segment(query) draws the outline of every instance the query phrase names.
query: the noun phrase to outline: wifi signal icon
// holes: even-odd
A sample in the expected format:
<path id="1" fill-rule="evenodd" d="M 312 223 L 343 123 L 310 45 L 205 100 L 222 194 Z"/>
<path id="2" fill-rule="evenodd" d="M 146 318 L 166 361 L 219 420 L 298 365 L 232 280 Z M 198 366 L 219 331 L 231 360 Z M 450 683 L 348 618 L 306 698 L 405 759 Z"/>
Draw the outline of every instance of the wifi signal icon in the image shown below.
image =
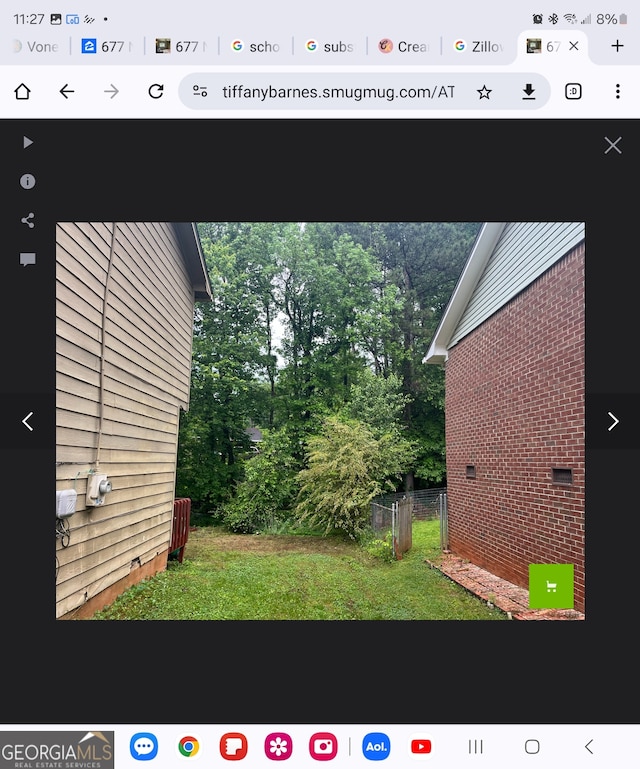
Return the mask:
<path id="1" fill-rule="evenodd" d="M 566 21 L 572 24 L 576 24 L 577 22 L 577 18 L 575 14 L 568 13 L 563 15 Z"/>

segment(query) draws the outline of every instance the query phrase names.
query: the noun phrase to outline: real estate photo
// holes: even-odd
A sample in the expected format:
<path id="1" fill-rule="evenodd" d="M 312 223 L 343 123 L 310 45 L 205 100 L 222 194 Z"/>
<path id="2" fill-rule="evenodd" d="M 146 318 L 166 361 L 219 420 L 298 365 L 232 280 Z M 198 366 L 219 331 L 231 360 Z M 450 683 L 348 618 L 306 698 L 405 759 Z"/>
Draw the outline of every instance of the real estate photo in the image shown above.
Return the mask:
<path id="1" fill-rule="evenodd" d="M 585 224 L 572 222 L 59 222 L 56 229 L 56 618 L 63 620 L 576 620 L 585 619 Z"/>

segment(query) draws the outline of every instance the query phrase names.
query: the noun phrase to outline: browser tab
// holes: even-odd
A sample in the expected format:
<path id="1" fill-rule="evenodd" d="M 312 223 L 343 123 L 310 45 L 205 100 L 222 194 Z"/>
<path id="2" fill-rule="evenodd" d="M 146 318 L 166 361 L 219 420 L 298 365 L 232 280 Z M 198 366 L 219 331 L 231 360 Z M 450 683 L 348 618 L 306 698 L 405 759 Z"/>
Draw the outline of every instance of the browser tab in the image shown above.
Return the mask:
<path id="1" fill-rule="evenodd" d="M 44 36 L 42 37 L 31 37 L 24 39 L 14 39 L 13 44 L 13 50 L 15 54 L 24 54 L 29 56 L 29 60 L 33 62 L 44 59 L 49 60 L 54 57 L 64 55 L 68 55 L 68 44 L 66 47 L 63 41 Z"/>
<path id="2" fill-rule="evenodd" d="M 267 58 L 279 54 L 286 53 L 291 56 L 292 50 L 292 44 L 290 40 L 288 45 L 281 39 L 245 40 L 241 38 L 237 37 L 229 41 L 223 40 L 222 49 L 230 50 L 233 54 L 255 59 L 257 55 L 263 56 Z"/>
<path id="3" fill-rule="evenodd" d="M 297 59 L 306 63 L 317 63 L 324 60 L 341 61 L 348 61 L 359 60 L 366 51 L 366 40 L 358 36 L 351 37 L 319 38 L 300 36 L 295 38 L 294 51 L 306 54 L 303 58 Z"/>

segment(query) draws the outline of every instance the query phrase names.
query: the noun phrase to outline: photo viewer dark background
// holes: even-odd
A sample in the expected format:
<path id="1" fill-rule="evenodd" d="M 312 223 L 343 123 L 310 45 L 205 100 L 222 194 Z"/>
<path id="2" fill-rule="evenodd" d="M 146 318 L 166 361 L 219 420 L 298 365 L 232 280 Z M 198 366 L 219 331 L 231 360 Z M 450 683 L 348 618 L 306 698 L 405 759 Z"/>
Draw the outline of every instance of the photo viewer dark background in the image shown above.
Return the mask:
<path id="1" fill-rule="evenodd" d="M 0 123 L 5 251 L 2 268 L 3 421 L 2 455 L 5 481 L 3 636 L 6 668 L 18 675 L 3 700 L 0 717 L 4 722 L 235 723 L 249 722 L 312 723 L 636 722 L 619 695 L 622 686 L 636 684 L 636 636 L 632 623 L 636 599 L 637 477 L 637 433 L 628 430 L 623 449 L 607 434 L 601 408 L 617 393 L 634 393 L 628 418 L 637 422 L 637 291 L 634 277 L 638 246 L 635 196 L 640 138 L 637 121 L 538 121 L 530 118 L 516 121 L 277 120 L 261 121 L 4 121 Z M 58 622 L 54 621 L 53 502 L 55 446 L 54 229 L 57 220 L 284 220 L 401 221 L 480 220 L 583 221 L 587 222 L 587 378 L 588 400 L 587 516 L 587 620 L 583 622 L 234 623 Z M 39 423 L 35 442 L 16 426 L 33 403 L 50 418 Z M 18 266 L 19 251 L 38 251 L 37 268 Z M 37 211 L 37 228 L 29 235 L 19 219 L 29 211 Z M 22 191 L 17 180 L 25 171 L 36 174 L 36 188 Z M 606 136 L 621 140 L 622 155 L 607 150 Z M 35 143 L 22 151 L 23 134 Z"/>

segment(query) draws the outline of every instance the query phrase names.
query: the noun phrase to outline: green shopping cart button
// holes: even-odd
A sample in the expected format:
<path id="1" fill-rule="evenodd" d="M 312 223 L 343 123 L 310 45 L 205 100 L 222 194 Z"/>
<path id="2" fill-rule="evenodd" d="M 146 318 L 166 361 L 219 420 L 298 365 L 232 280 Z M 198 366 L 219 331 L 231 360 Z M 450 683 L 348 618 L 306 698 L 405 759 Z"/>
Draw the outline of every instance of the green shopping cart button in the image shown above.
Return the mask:
<path id="1" fill-rule="evenodd" d="M 560 609 L 574 609 L 574 564 L 529 564 L 529 607 L 533 609 L 555 608 Z"/>

